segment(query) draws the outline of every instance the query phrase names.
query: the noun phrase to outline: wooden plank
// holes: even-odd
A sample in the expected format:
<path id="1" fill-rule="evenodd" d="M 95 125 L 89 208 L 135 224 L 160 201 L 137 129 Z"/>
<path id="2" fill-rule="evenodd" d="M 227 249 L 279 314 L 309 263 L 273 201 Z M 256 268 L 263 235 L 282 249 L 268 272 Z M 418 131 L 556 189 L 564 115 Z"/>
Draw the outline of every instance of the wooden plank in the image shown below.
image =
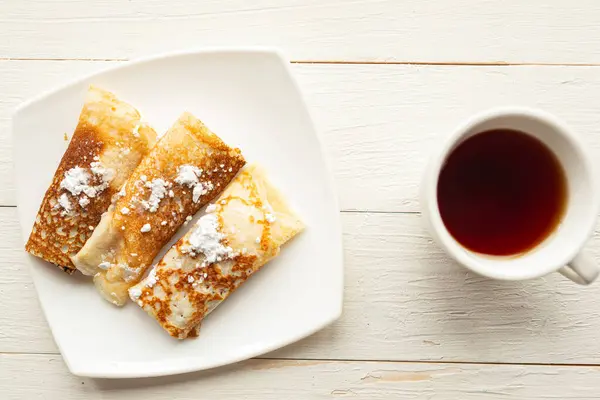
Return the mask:
<path id="1" fill-rule="evenodd" d="M 26 265 L 26 258 L 16 210 L 14 207 L 0 207 L 0 219 L 2 223 L 0 230 L 0 252 L 2 256 L 0 267 L 2 274 L 0 281 L 0 295 L 3 300 L 0 305 L 0 353 L 5 351 L 26 352 L 36 352 L 43 351 L 58 352 L 38 302 L 34 286 Z"/>
<path id="2" fill-rule="evenodd" d="M 80 2 L 69 0 L 44 1 L 3 0 L 0 4 L 0 58 L 129 58 L 159 52 L 202 46 L 233 46 L 266 45 L 280 47 L 295 60 L 340 60 L 455 63 L 459 62 L 600 63 L 600 29 L 597 23 L 600 13 L 600 3 L 594 0 L 559 0 L 549 1 L 491 0 L 487 1 L 455 0 L 433 3 L 416 0 L 373 0 L 351 1 L 329 0 L 262 0 L 249 3 L 243 0 L 197 2 L 193 0 L 166 2 L 162 0 L 100 0 Z"/>
<path id="3" fill-rule="evenodd" d="M 59 356 L 49 355 L 6 355 L 0 355 L 0 396 L 5 400 L 30 399 L 51 399 L 72 400 L 84 398 L 90 400 L 100 399 L 155 400 L 169 398 L 184 400 L 194 400 L 199 398 L 276 400 L 349 398 L 383 400 L 415 398 L 443 400 L 518 399 L 596 399 L 600 385 L 600 371 L 597 367 L 437 364 L 374 362 L 302 361 L 294 360 L 252 360 L 217 370 L 170 377 L 127 380 L 106 380 L 75 377 L 68 372 Z"/>
<path id="4" fill-rule="evenodd" d="M 595 100 L 600 90 L 600 67 L 551 67 L 515 66 L 505 67 L 382 65 L 293 65 L 331 162 L 342 209 L 353 210 L 414 212 L 419 210 L 417 195 L 421 175 L 432 147 L 466 118 L 477 112 L 494 106 L 510 104 L 541 107 L 561 117 L 583 136 L 594 157 L 600 160 L 600 102 Z M 9 118 L 15 107 L 23 100 L 73 78 L 115 64 L 107 62 L 58 61 L 0 61 L 0 93 L 4 94 L 0 102 L 0 205 L 16 205 L 9 134 Z M 58 132 L 57 140 L 63 141 L 63 132 Z"/>
<path id="5" fill-rule="evenodd" d="M 346 265 L 344 314 L 337 323 L 309 338 L 268 356 L 278 358 L 439 361 L 599 364 L 600 342 L 596 340 L 600 325 L 600 298 L 597 285 L 584 289 L 556 274 L 530 282 L 499 282 L 487 280 L 472 274 L 454 264 L 436 247 L 422 230 L 419 216 L 414 214 L 386 214 L 342 213 Z M 29 275 L 26 270 L 17 231 L 16 208 L 0 208 L 0 218 L 4 223 L 0 233 L 0 249 L 3 255 L 0 266 L 5 272 L 0 283 L 0 352 L 57 352 L 40 310 Z M 589 244 L 596 258 L 600 260 L 600 230 Z"/>

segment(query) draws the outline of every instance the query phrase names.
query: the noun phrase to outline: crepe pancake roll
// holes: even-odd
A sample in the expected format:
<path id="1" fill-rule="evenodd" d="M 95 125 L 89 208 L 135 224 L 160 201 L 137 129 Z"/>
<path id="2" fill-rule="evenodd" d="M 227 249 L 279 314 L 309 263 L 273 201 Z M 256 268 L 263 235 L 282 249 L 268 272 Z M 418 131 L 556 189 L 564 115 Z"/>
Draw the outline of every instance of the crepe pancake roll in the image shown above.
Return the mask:
<path id="1" fill-rule="evenodd" d="M 76 254 L 82 247 L 111 203 L 111 197 L 116 193 L 156 141 L 156 134 L 153 129 L 140 122 L 140 114 L 134 107 L 120 100 L 111 93 L 92 86 L 87 93 L 76 129 L 41 203 L 33 228 L 25 248 L 29 253 L 55 264 L 66 272 L 72 273 L 75 269 L 70 257 Z"/>
<path id="2" fill-rule="evenodd" d="M 253 274 L 279 253 L 280 247 L 303 229 L 303 224 L 289 208 L 280 194 L 269 182 L 261 168 L 253 166 L 242 171 L 214 204 L 208 206 L 205 214 L 197 222 L 165 255 L 144 280 L 129 290 L 130 297 L 162 326 L 171 336 L 182 339 L 195 334 L 201 320 L 205 317 Z"/>
<path id="3" fill-rule="evenodd" d="M 104 216 L 89 240 L 73 260 L 77 268 L 86 275 L 93 275 L 96 287 L 105 299 L 119 306 L 126 304 L 127 289 L 139 281 L 160 250 L 183 224 L 190 220 L 195 213 L 223 190 L 246 162 L 239 150 L 231 148 L 189 113 L 184 113 L 158 142 L 148 156 L 144 158 L 125 184 L 122 194 Z"/>

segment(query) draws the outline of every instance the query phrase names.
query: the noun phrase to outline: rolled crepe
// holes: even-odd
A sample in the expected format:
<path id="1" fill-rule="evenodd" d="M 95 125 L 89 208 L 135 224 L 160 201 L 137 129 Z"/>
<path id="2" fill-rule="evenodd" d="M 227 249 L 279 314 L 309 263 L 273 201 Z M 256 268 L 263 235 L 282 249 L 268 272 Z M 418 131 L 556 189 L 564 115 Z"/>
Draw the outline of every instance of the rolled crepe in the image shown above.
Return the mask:
<path id="1" fill-rule="evenodd" d="M 55 264 L 66 272 L 71 273 L 76 269 L 70 258 L 80 250 L 110 205 L 112 196 L 116 193 L 156 141 L 156 134 L 153 129 L 140 122 L 140 114 L 134 107 L 118 99 L 111 93 L 92 86 L 88 91 L 78 124 L 67 149 L 60 162 L 50 186 L 47 190 L 40 207 L 31 233 L 25 248 L 29 253 Z"/>
<path id="2" fill-rule="evenodd" d="M 165 255 L 144 280 L 129 290 L 130 297 L 162 326 L 171 336 L 181 339 L 194 335 L 201 321 L 205 317 L 253 274 L 279 253 L 280 247 L 303 229 L 303 224 L 289 208 L 280 194 L 269 182 L 261 168 L 253 166 L 242 171 L 214 204 L 208 206 L 206 212 L 189 231 Z"/>
<path id="3" fill-rule="evenodd" d="M 90 239 L 73 259 L 75 265 L 84 274 L 94 276 L 94 282 L 102 297 L 116 305 L 123 306 L 127 299 L 127 289 L 139 281 L 158 253 L 183 223 L 190 220 L 194 214 L 222 191 L 245 163 L 244 159 L 239 150 L 231 148 L 189 113 L 184 113 L 158 142 L 149 155 L 145 157 L 127 181 L 120 196 L 103 217 Z"/>

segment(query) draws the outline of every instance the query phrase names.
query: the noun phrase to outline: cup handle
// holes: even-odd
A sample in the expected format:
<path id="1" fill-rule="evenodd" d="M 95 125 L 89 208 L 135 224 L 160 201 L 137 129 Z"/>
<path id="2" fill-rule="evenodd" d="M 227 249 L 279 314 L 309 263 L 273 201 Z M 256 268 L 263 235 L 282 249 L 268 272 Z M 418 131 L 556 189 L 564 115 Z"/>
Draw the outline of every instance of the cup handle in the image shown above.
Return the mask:
<path id="1" fill-rule="evenodd" d="M 558 270 L 562 275 L 575 282 L 582 285 L 589 285 L 600 275 L 600 268 L 589 253 L 582 251 L 566 266 Z"/>

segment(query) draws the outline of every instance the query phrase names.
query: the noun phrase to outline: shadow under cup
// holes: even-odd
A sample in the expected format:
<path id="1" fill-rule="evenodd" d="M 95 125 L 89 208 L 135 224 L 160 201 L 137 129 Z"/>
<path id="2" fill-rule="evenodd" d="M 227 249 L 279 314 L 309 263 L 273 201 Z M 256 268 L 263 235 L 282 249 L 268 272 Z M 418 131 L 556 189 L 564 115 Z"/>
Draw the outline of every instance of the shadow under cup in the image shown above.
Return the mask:
<path id="1" fill-rule="evenodd" d="M 592 164 L 579 139 L 559 121 L 551 115 L 539 111 L 527 110 L 496 110 L 472 119 L 454 133 L 431 162 L 422 189 L 423 214 L 430 226 L 430 230 L 435 239 L 445 248 L 448 253 L 460 263 L 480 274 L 496 279 L 517 280 L 538 277 L 560 269 L 574 259 L 592 232 L 595 225 L 598 208 Z M 552 232 L 547 235 L 540 243 L 523 253 L 507 256 L 495 256 L 474 252 L 461 245 L 449 232 L 440 215 L 437 193 L 438 179 L 448 157 L 461 143 L 475 135 L 491 130 L 508 130 L 519 131 L 538 139 L 552 151 L 563 168 L 566 182 L 566 196 L 561 220 Z"/>

